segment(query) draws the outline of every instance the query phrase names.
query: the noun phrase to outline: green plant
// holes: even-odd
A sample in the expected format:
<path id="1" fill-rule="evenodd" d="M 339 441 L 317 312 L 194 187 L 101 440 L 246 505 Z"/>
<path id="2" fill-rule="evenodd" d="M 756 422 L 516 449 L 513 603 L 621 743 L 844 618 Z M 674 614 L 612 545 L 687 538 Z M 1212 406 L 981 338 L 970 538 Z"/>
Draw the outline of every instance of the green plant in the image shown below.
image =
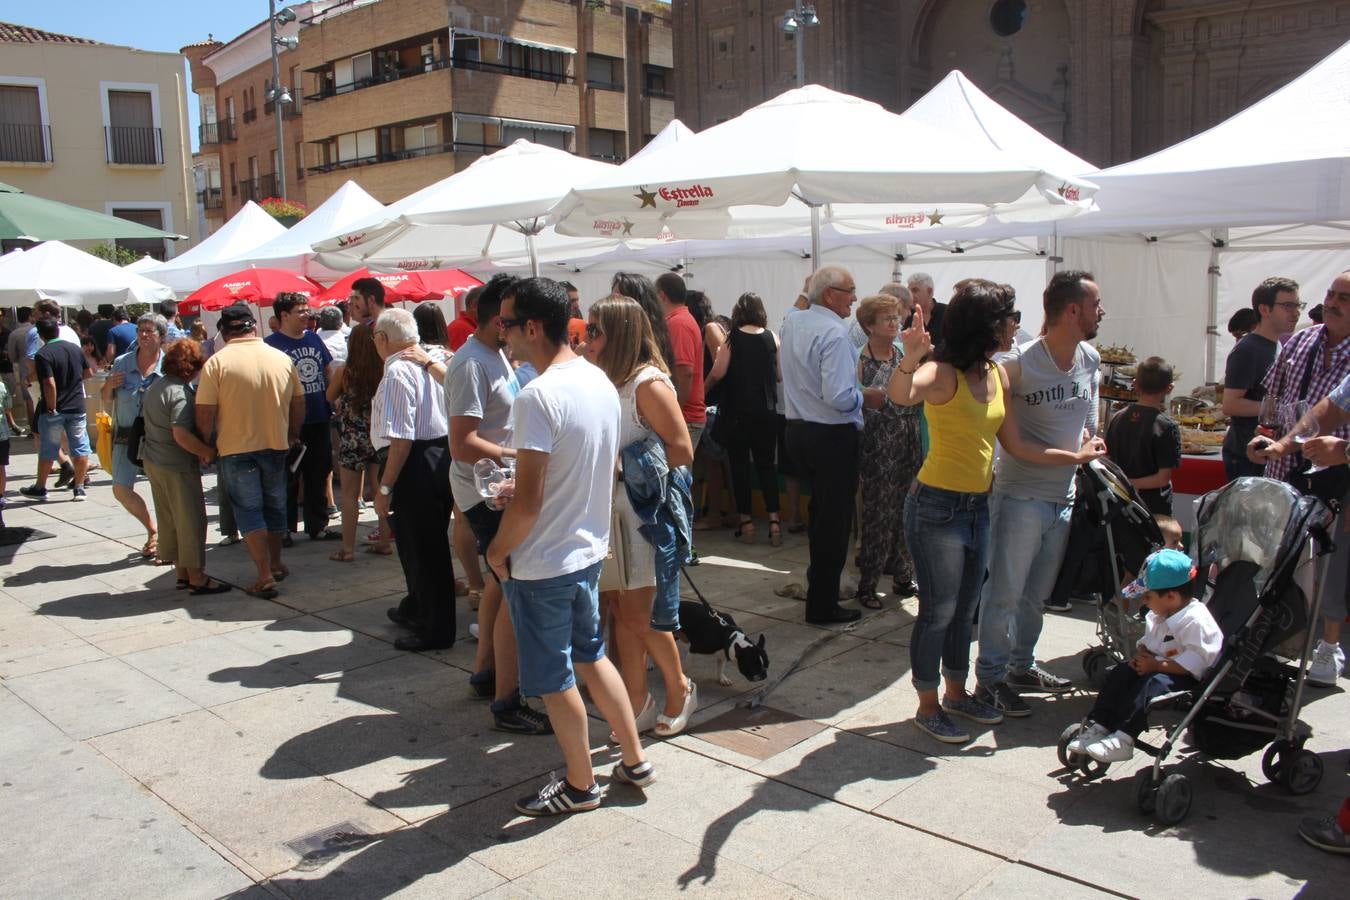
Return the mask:
<path id="1" fill-rule="evenodd" d="M 119 266 L 124 266 L 134 262 L 139 258 L 135 252 L 129 249 L 112 244 L 105 243 L 96 245 L 86 251 L 94 256 Z"/>
<path id="2" fill-rule="evenodd" d="M 276 218 L 284 218 L 289 217 L 302 218 L 308 214 L 308 210 L 302 203 L 276 197 L 270 197 L 260 201 L 259 206 L 266 212 Z"/>

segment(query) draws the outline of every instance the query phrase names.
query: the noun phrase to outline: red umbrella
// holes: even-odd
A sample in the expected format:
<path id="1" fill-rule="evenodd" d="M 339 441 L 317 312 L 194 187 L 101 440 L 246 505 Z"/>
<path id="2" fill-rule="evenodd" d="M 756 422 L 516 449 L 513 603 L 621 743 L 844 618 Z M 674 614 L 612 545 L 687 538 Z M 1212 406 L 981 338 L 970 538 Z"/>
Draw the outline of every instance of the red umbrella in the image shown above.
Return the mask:
<path id="1" fill-rule="evenodd" d="M 179 306 L 180 314 L 192 315 L 202 310 L 214 311 L 223 309 L 238 302 L 246 302 L 261 306 L 270 305 L 278 293 L 289 292 L 299 293 L 308 298 L 313 298 L 323 290 L 322 286 L 308 278 L 285 270 L 269 268 L 249 268 L 208 283 L 188 296 Z"/>
<path id="2" fill-rule="evenodd" d="M 327 305 L 347 299 L 351 292 L 353 283 L 360 278 L 373 277 L 384 286 L 386 302 L 437 300 L 447 296 L 454 297 L 484 283 L 473 276 L 458 269 L 429 270 L 386 273 L 371 273 L 366 267 L 351 273 L 332 285 L 311 301 L 312 305 Z"/>

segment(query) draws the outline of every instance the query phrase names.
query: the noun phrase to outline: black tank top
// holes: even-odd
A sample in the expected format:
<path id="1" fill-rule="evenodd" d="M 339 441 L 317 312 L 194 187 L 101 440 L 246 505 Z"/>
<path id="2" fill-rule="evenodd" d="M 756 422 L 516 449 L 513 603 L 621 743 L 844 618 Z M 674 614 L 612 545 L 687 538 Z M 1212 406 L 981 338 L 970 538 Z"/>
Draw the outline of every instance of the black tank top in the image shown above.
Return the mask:
<path id="1" fill-rule="evenodd" d="M 729 337 L 731 356 L 726 375 L 722 407 L 743 414 L 755 414 L 771 412 L 776 408 L 777 348 L 772 333 L 766 329 L 758 334 L 750 334 L 738 328 L 731 330 Z"/>

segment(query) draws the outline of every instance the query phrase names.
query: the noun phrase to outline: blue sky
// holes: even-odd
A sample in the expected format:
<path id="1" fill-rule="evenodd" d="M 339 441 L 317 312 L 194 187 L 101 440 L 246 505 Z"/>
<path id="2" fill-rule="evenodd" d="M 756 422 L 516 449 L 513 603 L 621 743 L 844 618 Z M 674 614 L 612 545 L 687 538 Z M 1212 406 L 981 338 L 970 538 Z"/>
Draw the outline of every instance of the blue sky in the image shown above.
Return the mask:
<path id="1" fill-rule="evenodd" d="M 184 45 L 207 39 L 208 33 L 220 41 L 227 41 L 268 17 L 268 0 L 227 0 L 217 3 L 171 3 L 164 0 L 122 0 L 116 3 L 73 0 L 63 3 L 21 3 L 16 0 L 0 0 L 0 20 L 70 35 L 147 50 L 176 52 Z M 194 150 L 197 143 L 198 106 L 194 95 L 188 94 L 188 105 Z"/>

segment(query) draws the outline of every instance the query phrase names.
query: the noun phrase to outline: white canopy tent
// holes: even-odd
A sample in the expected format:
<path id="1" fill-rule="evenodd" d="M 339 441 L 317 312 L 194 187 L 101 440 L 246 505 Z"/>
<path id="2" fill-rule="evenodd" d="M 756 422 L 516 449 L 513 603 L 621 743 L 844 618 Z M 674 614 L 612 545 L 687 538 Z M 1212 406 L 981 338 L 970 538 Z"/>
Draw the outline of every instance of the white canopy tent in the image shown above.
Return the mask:
<path id="1" fill-rule="evenodd" d="M 590 181 L 613 166 L 519 139 L 510 146 L 475 161 L 472 165 L 389 206 L 384 213 L 314 246 L 318 263 L 343 272 L 364 266 L 379 270 L 460 267 L 501 258 L 526 259 L 536 266 L 539 252 L 581 256 L 610 249 L 616 243 L 612 237 L 586 239 L 570 238 L 545 231 L 545 217 L 572 185 Z"/>
<path id="2" fill-rule="evenodd" d="M 124 270 L 140 274 L 161 264 L 160 261 L 147 254 L 124 266 Z"/>
<path id="3" fill-rule="evenodd" d="M 336 272 L 314 261 L 313 244 L 347 232 L 363 223 L 383 216 L 385 207 L 353 181 L 348 180 L 330 197 L 293 226 L 262 244 L 220 261 L 223 275 L 246 268 L 255 267 L 279 268 L 307 275 L 321 281 L 330 282 L 339 279 L 344 272 Z"/>
<path id="4" fill-rule="evenodd" d="M 0 259 L 0 305 L 10 306 L 29 305 L 41 299 L 56 300 L 61 306 L 95 308 L 100 304 L 153 303 L 174 298 L 174 292 L 167 286 L 58 241 L 47 241 L 20 254 L 10 253 Z"/>
<path id="5" fill-rule="evenodd" d="M 168 285 L 181 294 L 185 295 L 213 280 L 237 271 L 242 266 L 230 261 L 286 233 L 285 227 L 255 203 L 249 200 L 235 215 L 213 234 L 196 246 L 177 257 L 140 273 Z"/>

